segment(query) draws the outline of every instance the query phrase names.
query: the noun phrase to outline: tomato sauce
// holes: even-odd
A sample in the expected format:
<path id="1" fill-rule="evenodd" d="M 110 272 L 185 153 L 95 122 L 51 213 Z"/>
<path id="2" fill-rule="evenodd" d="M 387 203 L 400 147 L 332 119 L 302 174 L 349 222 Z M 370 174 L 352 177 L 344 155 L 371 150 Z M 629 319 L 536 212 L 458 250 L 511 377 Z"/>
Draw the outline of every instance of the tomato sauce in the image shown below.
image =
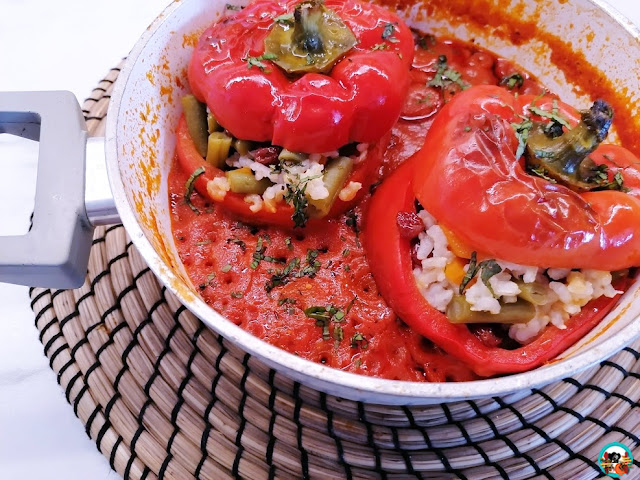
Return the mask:
<path id="1" fill-rule="evenodd" d="M 295 355 L 346 371 L 389 379 L 438 382 L 471 380 L 477 377 L 469 368 L 408 328 L 385 303 L 379 294 L 361 244 L 361 222 L 370 194 L 353 210 L 337 218 L 300 230 L 289 231 L 271 227 L 256 227 L 240 222 L 195 192 L 190 199 L 196 211 L 185 202 L 185 185 L 192 172 L 183 171 L 176 160 L 169 176 L 170 201 L 174 239 L 181 259 L 195 288 L 207 304 L 250 333 Z M 511 64 L 473 45 L 451 40 L 440 41 L 430 36 L 416 36 L 416 49 L 412 72 L 412 85 L 400 119 L 393 129 L 391 139 L 379 176 L 380 181 L 420 148 L 434 116 L 449 98 L 467 85 L 484 84 L 499 84 L 502 79 L 518 71 L 522 76 L 522 84 L 513 88 L 520 93 L 540 93 L 543 89 L 537 81 Z M 452 82 L 453 72 L 460 73 L 460 80 Z M 495 340 L 484 335 L 488 342 Z"/>

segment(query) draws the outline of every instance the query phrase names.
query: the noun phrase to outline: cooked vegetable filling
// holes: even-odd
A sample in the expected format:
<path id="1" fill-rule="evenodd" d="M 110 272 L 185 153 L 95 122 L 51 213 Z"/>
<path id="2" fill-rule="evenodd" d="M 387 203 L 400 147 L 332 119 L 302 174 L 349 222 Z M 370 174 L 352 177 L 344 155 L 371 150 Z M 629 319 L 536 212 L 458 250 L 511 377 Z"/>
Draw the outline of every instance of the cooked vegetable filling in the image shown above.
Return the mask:
<path id="1" fill-rule="evenodd" d="M 588 302 L 601 296 L 612 298 L 621 293 L 612 286 L 613 277 L 611 272 L 587 269 L 542 268 L 520 265 L 498 259 L 487 259 L 477 263 L 476 252 L 472 253 L 471 258 L 462 258 L 455 255 L 451 249 L 446 234 L 429 213 L 423 209 L 416 214 L 424 225 L 424 230 L 419 233 L 414 247 L 415 257 L 413 273 L 421 292 L 431 305 L 446 314 L 450 322 L 457 323 L 497 323 L 505 325 L 511 338 L 523 344 L 533 340 L 549 323 L 563 329 L 564 323 L 570 316 L 578 313 Z"/>

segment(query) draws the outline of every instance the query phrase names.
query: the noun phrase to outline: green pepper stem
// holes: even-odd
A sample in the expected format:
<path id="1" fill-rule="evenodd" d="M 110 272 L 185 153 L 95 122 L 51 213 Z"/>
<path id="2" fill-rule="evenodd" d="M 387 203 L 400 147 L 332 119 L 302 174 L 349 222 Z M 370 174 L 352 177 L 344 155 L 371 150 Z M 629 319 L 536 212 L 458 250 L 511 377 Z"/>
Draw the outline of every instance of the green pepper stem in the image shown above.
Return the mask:
<path id="1" fill-rule="evenodd" d="M 607 103 L 598 99 L 589 110 L 582 112 L 580 123 L 572 129 L 559 133 L 557 128 L 549 128 L 549 124 L 535 124 L 528 137 L 526 148 L 526 163 L 529 170 L 538 174 L 542 173 L 546 177 L 577 191 L 585 191 L 594 189 L 602 186 L 598 181 L 598 167 L 589 156 L 606 137 L 612 122 L 613 111 Z"/>
<path id="2" fill-rule="evenodd" d="M 294 15 L 294 28 L 293 39 L 300 49 L 308 53 L 319 54 L 324 52 L 324 43 L 322 38 L 321 29 L 323 22 L 323 11 L 321 2 L 312 1 L 301 3 L 295 8 Z"/>

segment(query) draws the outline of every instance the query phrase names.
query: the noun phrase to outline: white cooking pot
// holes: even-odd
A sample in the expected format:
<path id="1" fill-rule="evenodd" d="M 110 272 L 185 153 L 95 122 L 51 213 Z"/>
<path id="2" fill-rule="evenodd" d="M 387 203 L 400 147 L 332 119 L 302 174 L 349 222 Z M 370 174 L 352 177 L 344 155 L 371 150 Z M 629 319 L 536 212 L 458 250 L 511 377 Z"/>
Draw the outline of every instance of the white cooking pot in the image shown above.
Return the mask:
<path id="1" fill-rule="evenodd" d="M 271 367 L 312 388 L 346 398 L 384 404 L 426 404 L 523 392 L 571 375 L 610 356 L 640 335 L 640 281 L 636 281 L 617 306 L 592 333 L 551 363 L 529 372 L 498 378 L 462 383 L 415 383 L 378 379 L 342 372 L 289 354 L 247 333 L 209 307 L 197 295 L 182 265 L 172 239 L 167 178 L 174 154 L 175 141 L 174 130 L 181 111 L 180 98 L 186 91 L 186 66 L 199 33 L 224 14 L 229 0 L 186 0 L 173 2 L 156 20 L 136 44 L 118 78 L 107 113 L 107 138 L 88 142 L 86 195 L 83 180 L 86 136 L 79 107 L 72 96 L 58 93 L 0 94 L 0 133 L 7 132 L 41 140 L 33 230 L 25 236 L 0 238 L 0 280 L 38 286 L 75 287 L 84 280 L 93 226 L 117 220 L 112 202 L 135 245 L 160 280 L 210 328 Z M 463 2 L 431 1 L 400 11 L 410 25 L 433 34 L 471 41 L 519 64 L 537 76 L 567 103 L 584 108 L 592 99 L 557 65 L 568 64 L 566 52 L 573 51 L 577 60 L 606 74 L 612 88 L 624 89 L 629 109 L 616 114 L 634 116 L 640 105 L 640 77 L 629 73 L 640 70 L 640 31 L 599 0 L 542 0 L 535 2 L 488 0 Z M 104 169 L 105 159 L 113 201 L 95 171 Z M 584 76 L 592 70 L 583 67 Z"/>

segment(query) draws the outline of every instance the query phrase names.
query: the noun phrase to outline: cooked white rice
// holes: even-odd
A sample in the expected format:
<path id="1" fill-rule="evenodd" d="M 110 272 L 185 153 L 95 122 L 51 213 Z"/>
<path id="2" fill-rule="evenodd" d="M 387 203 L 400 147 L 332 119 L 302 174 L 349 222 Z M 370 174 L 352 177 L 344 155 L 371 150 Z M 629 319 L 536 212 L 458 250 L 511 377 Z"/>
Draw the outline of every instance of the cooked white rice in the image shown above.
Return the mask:
<path id="1" fill-rule="evenodd" d="M 324 183 L 324 160 L 338 157 L 340 153 L 336 151 L 320 154 L 312 154 L 306 159 L 299 162 L 281 162 L 275 165 L 267 166 L 255 161 L 249 156 L 236 154 L 228 158 L 226 162 L 229 167 L 236 168 L 249 167 L 258 181 L 267 178 L 274 184 L 267 188 L 260 198 L 260 202 L 254 197 L 247 201 L 251 204 L 252 211 L 258 211 L 264 207 L 269 211 L 275 211 L 277 204 L 283 202 L 289 187 L 298 188 L 305 187 L 305 194 L 309 199 L 316 200 L 324 199 L 329 196 L 329 192 Z M 353 198 L 362 185 L 355 182 L 350 182 L 354 185 L 348 185 L 347 190 L 341 191 L 341 198 Z M 359 158 L 367 155 L 367 150 L 360 151 L 360 146 L 358 144 Z"/>
<path id="2" fill-rule="evenodd" d="M 490 289 L 481 281 L 477 281 L 465 289 L 464 296 L 473 311 L 484 311 L 496 314 L 500 312 L 502 303 L 514 303 L 520 291 L 515 279 L 522 280 L 525 284 L 536 282 L 545 287 L 545 303 L 536 307 L 536 316 L 527 323 L 510 325 L 509 336 L 520 343 L 527 343 L 534 339 L 548 323 L 564 329 L 564 322 L 572 315 L 576 314 L 588 302 L 603 295 L 610 298 L 619 293 L 612 285 L 612 276 L 610 272 L 585 269 L 576 270 L 551 268 L 547 269 L 531 266 L 524 266 L 497 259 L 496 261 L 503 271 L 489 278 Z M 445 267 L 454 260 L 455 256 L 449 248 L 445 234 L 428 212 L 423 210 L 418 213 L 425 226 L 425 231 L 419 234 L 416 254 L 422 265 L 414 269 L 414 276 L 421 293 L 434 308 L 444 312 L 459 287 L 448 279 L 445 274 Z"/>

